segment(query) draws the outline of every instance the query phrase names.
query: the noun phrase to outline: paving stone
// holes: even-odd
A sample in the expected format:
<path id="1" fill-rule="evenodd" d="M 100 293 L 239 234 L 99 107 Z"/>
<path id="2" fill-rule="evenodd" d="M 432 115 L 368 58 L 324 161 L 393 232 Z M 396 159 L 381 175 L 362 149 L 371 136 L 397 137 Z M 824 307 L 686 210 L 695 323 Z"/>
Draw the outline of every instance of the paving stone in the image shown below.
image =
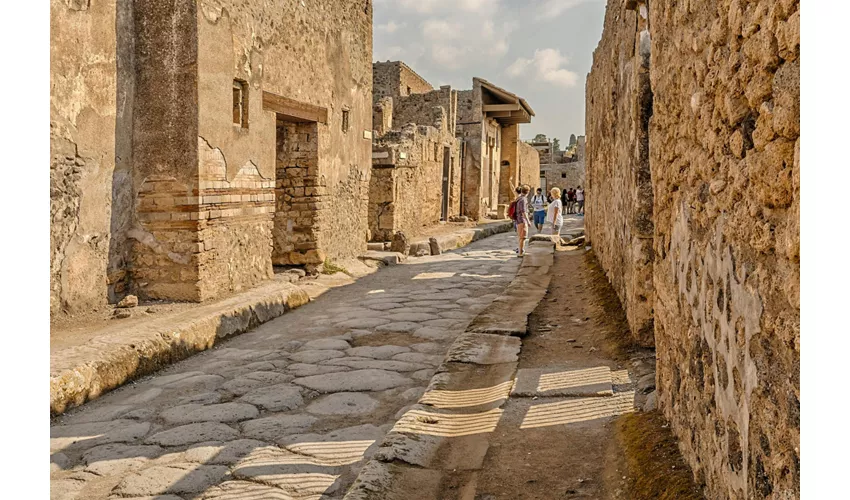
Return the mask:
<path id="1" fill-rule="evenodd" d="M 205 372 L 195 371 L 193 372 L 185 372 L 168 375 L 155 376 L 149 383 L 155 386 L 163 387 L 178 381 L 196 376 L 205 375 Z"/>
<path id="2" fill-rule="evenodd" d="M 221 385 L 226 379 L 220 375 L 211 375 L 204 374 L 178 380 L 172 382 L 164 387 L 171 389 L 203 388 L 209 390 L 214 389 Z"/>
<path id="3" fill-rule="evenodd" d="M 86 423 L 82 424 L 53 426 L 50 431 L 50 443 L 51 453 L 69 448 L 82 450 L 109 443 L 124 442 L 131 442 L 146 436 L 152 424 L 145 422 L 137 422 L 125 419 L 120 419 L 107 422 Z"/>
<path id="4" fill-rule="evenodd" d="M 411 333 L 422 327 L 422 325 L 414 322 L 405 321 L 403 322 L 394 322 L 379 326 L 375 328 L 375 332 L 390 332 L 407 333 Z"/>
<path id="5" fill-rule="evenodd" d="M 68 478 L 68 479 L 51 480 L 50 489 L 50 500 L 76 500 L 80 492 L 85 486 L 85 482 L 80 480 Z"/>
<path id="6" fill-rule="evenodd" d="M 397 309 L 403 307 L 402 303 L 396 302 L 383 302 L 377 303 L 365 306 L 371 309 L 379 311 L 385 311 Z"/>
<path id="7" fill-rule="evenodd" d="M 253 390 L 242 397 L 241 396 L 240 401 L 247 402 L 269 411 L 285 411 L 292 410 L 301 406 L 304 402 L 301 393 L 301 388 L 297 386 L 289 384 L 280 384 Z"/>
<path id="8" fill-rule="evenodd" d="M 327 364 L 346 366 L 357 370 L 370 369 L 375 369 L 392 371 L 397 372 L 411 372 L 427 368 L 429 366 L 421 364 L 390 360 L 360 359 L 343 358 L 326 361 Z"/>
<path id="9" fill-rule="evenodd" d="M 350 356 L 378 359 L 389 359 L 398 354 L 403 353 L 410 352 L 411 348 L 403 346 L 384 345 L 382 346 L 364 346 L 352 348 L 347 350 L 346 353 Z"/>
<path id="10" fill-rule="evenodd" d="M 317 419 L 313 416 L 298 414 L 300 415 L 275 415 L 245 422 L 241 426 L 243 434 L 247 437 L 264 441 L 272 442 L 288 434 L 302 432 L 310 427 Z"/>
<path id="11" fill-rule="evenodd" d="M 372 328 L 392 322 L 388 319 L 380 318 L 361 318 L 359 319 L 353 319 L 336 323 L 336 325 L 342 328 L 361 329 L 367 329 Z"/>
<path id="12" fill-rule="evenodd" d="M 325 433 L 316 433 L 294 434 L 286 436 L 276 441 L 277 444 L 285 447 L 300 443 L 362 441 L 369 440 L 380 441 L 393 425 L 377 426 L 370 424 L 365 424 L 335 430 Z"/>
<path id="13" fill-rule="evenodd" d="M 374 459 L 386 462 L 401 462 L 429 469 L 444 470 L 477 470 L 482 467 L 484 458 L 489 447 L 489 434 L 484 432 L 468 435 L 445 437 L 420 433 L 414 434 L 393 431 L 386 436 L 374 455 Z"/>
<path id="14" fill-rule="evenodd" d="M 110 405 L 108 406 L 102 406 L 95 408 L 87 408 L 83 411 L 76 411 L 70 414 L 63 416 L 62 423 L 68 425 L 97 422 L 102 422 L 114 420 L 120 418 L 135 408 L 131 405 Z"/>
<path id="15" fill-rule="evenodd" d="M 321 393 L 373 391 L 380 391 L 409 384 L 411 380 L 394 372 L 377 369 L 363 369 L 340 373 L 333 373 L 295 379 L 293 383 L 315 390 Z"/>
<path id="16" fill-rule="evenodd" d="M 306 409 L 307 412 L 322 415 L 358 415 L 370 413 L 380 405 L 379 401 L 365 394 L 359 393 L 351 393 L 343 392 L 324 396 L 310 404 Z"/>
<path id="17" fill-rule="evenodd" d="M 227 466 L 187 464 L 176 464 L 165 466 L 154 466 L 139 472 L 132 473 L 117 485 L 114 492 L 122 496 L 139 495 L 158 495 L 166 493 L 180 494 L 201 492 L 218 483 L 224 478 L 228 471 Z"/>
<path id="18" fill-rule="evenodd" d="M 432 342 L 427 342 L 425 343 L 420 343 L 414 344 L 410 346 L 411 349 L 417 352 L 429 354 L 442 354 L 446 351 L 446 347 L 440 345 L 440 344 Z"/>
<path id="19" fill-rule="evenodd" d="M 469 319 L 474 315 L 468 312 L 458 311 L 444 311 L 437 314 L 442 318 L 447 319 L 465 320 Z"/>
<path id="20" fill-rule="evenodd" d="M 162 431 L 147 438 L 145 442 L 151 444 L 156 444 L 164 446 L 179 446 L 208 441 L 226 441 L 234 439 L 238 436 L 238 432 L 232 428 L 225 424 L 217 422 L 205 422 L 185 425 Z"/>
<path id="21" fill-rule="evenodd" d="M 349 343 L 340 339 L 316 339 L 318 340 L 313 340 L 306 343 L 300 348 L 303 350 L 345 350 L 351 347 Z"/>
<path id="22" fill-rule="evenodd" d="M 143 408 L 141 409 L 135 410 L 127 413 L 122 416 L 126 419 L 143 420 L 150 420 L 157 412 L 152 408 Z"/>
<path id="23" fill-rule="evenodd" d="M 149 464 L 149 459 L 141 457 L 129 458 L 101 461 L 95 462 L 85 468 L 85 471 L 93 473 L 102 476 L 124 476 L 130 472 L 137 471 Z"/>
<path id="24" fill-rule="evenodd" d="M 229 402 L 227 403 L 205 405 L 199 404 L 190 404 L 182 405 L 170 408 L 160 413 L 160 417 L 168 424 L 183 424 L 197 422 L 233 422 L 255 418 L 259 413 L 256 407 L 249 404 L 241 403 Z"/>
<path id="25" fill-rule="evenodd" d="M 220 402 L 221 398 L 221 394 L 214 392 L 201 392 L 203 393 L 194 394 L 181 399 L 178 402 L 179 405 L 190 404 L 212 404 Z"/>
<path id="26" fill-rule="evenodd" d="M 406 304 L 406 306 L 411 307 L 425 307 L 438 308 L 443 307 L 448 305 L 446 301 L 436 300 L 415 300 L 417 301 L 412 301 Z"/>
<path id="27" fill-rule="evenodd" d="M 276 367 L 272 362 L 268 361 L 258 361 L 260 362 L 255 362 L 245 365 L 245 369 L 252 371 L 274 371 Z"/>
<path id="28" fill-rule="evenodd" d="M 347 367 L 328 365 L 305 364 L 299 363 L 290 365 L 287 369 L 290 373 L 296 377 L 304 377 L 351 370 Z"/>
<path id="29" fill-rule="evenodd" d="M 249 439 L 240 439 L 224 443 L 202 445 L 197 445 L 190 448 L 185 452 L 185 459 L 192 462 L 201 463 L 212 465 L 233 465 L 245 456 L 249 454 L 252 450 L 264 446 L 268 444 L 261 441 Z"/>
<path id="30" fill-rule="evenodd" d="M 393 463 L 384 463 L 377 460 L 370 460 L 362 469 L 355 482 L 347 493 L 345 499 L 350 500 L 428 499 L 473 498 L 476 481 L 475 473 L 470 471 L 448 471 L 432 470 L 406 466 Z"/>
<path id="31" fill-rule="evenodd" d="M 117 460 L 129 458 L 155 458 L 159 456 L 163 453 L 163 449 L 159 446 L 153 445 L 130 445 L 117 443 L 98 446 L 90 449 L 85 452 L 82 457 L 83 463 L 90 465 L 96 462 L 103 461 Z"/>
<path id="32" fill-rule="evenodd" d="M 427 381 L 432 377 L 435 372 L 435 369 L 425 369 L 414 372 L 410 376 L 416 380 Z"/>
<path id="33" fill-rule="evenodd" d="M 407 401 L 418 401 L 419 399 L 425 391 L 425 388 L 419 387 L 414 387 L 416 388 L 411 388 L 404 391 L 399 395 L 400 399 Z"/>
<path id="34" fill-rule="evenodd" d="M 442 328 L 427 326 L 417 330 L 412 334 L 416 337 L 431 340 L 445 340 L 454 338 L 456 335 Z"/>
<path id="35" fill-rule="evenodd" d="M 426 354 L 415 352 L 411 352 L 407 353 L 401 353 L 392 357 L 393 360 L 437 366 L 443 361 L 443 356 Z"/>
<path id="36" fill-rule="evenodd" d="M 435 319 L 422 322 L 424 326 L 427 326 L 439 328 L 443 328 L 447 330 L 460 330 L 468 322 L 463 320 L 447 319 L 442 318 L 438 319 Z"/>
<path id="37" fill-rule="evenodd" d="M 138 389 L 130 386 L 129 391 L 123 389 L 122 394 L 125 393 L 130 394 L 117 402 L 126 405 L 140 405 L 152 401 L 161 395 L 164 389 L 159 388 L 150 388 L 142 392 L 138 392 Z"/>
<path id="38" fill-rule="evenodd" d="M 410 306 L 406 307 L 400 308 L 391 311 L 391 314 L 417 314 L 421 313 L 428 314 L 434 314 L 437 312 L 437 308 L 433 307 L 415 306 Z"/>
<path id="39" fill-rule="evenodd" d="M 286 383 L 292 380 L 292 376 L 273 372 L 262 372 L 267 375 L 258 375 L 260 372 L 254 372 L 253 376 L 244 375 L 230 381 L 221 386 L 220 390 L 224 391 L 232 395 L 241 396 L 259 388 L 274 384 Z"/>
<path id="40" fill-rule="evenodd" d="M 425 313 L 396 313 L 394 314 L 390 314 L 386 317 L 392 321 L 403 322 L 422 322 L 430 320 L 440 319 L 440 317 L 435 314 Z"/>
<path id="41" fill-rule="evenodd" d="M 343 357 L 344 353 L 338 350 L 307 350 L 290 354 L 290 359 L 298 363 L 317 363 L 317 362 L 335 358 Z"/>
<path id="42" fill-rule="evenodd" d="M 270 356 L 277 356 L 276 352 L 272 350 L 254 349 L 243 349 L 227 347 L 225 348 L 220 348 L 214 351 L 216 356 L 231 359 L 243 361 L 253 361 Z"/>

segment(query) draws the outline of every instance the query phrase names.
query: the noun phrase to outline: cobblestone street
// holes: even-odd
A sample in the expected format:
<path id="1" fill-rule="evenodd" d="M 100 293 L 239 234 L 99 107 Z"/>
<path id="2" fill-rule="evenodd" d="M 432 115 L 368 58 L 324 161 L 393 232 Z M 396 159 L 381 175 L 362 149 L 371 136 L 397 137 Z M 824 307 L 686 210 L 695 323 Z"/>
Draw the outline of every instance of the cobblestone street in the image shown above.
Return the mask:
<path id="1" fill-rule="evenodd" d="M 160 500 L 188 499 L 341 498 L 394 422 L 419 399 L 453 339 L 463 332 L 470 320 L 499 294 L 516 273 L 520 262 L 513 252 L 516 242 L 513 232 L 492 237 L 451 253 L 414 259 L 358 280 L 354 284 L 330 291 L 317 300 L 227 342 L 106 395 L 55 420 L 51 428 L 51 499 L 156 498 Z"/>

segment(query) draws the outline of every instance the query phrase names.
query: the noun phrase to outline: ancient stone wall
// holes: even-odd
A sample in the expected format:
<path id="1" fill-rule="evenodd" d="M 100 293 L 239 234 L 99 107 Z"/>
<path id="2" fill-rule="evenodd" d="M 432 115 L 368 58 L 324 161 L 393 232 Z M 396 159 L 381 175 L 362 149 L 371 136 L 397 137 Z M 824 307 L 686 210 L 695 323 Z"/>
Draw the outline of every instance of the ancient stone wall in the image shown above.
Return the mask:
<path id="1" fill-rule="evenodd" d="M 121 281 L 123 274 L 109 276 L 108 270 L 120 269 L 126 250 L 122 238 L 111 237 L 112 232 L 123 233 L 127 221 L 123 217 L 111 215 L 113 211 L 126 212 L 133 206 L 123 192 L 132 186 L 128 175 L 131 158 L 124 133 L 116 134 L 116 123 L 126 126 L 133 105 L 119 89 L 118 81 L 128 74 L 127 52 L 119 52 L 120 39 L 127 33 L 117 28 L 125 28 L 132 12 L 126 3 L 112 1 L 85 3 L 51 0 L 50 5 L 51 24 L 50 29 L 50 201 L 50 315 L 63 311 L 76 312 L 106 304 L 108 296 L 107 284 L 110 279 Z M 116 109 L 116 100 L 124 105 Z"/>
<path id="2" fill-rule="evenodd" d="M 611 1 L 608 7 L 603 34 L 587 84 L 588 231 L 596 252 L 628 308 L 639 299 L 631 292 L 623 295 L 615 276 L 633 274 L 627 263 L 645 252 L 631 245 L 618 252 L 613 243 L 647 220 L 654 291 L 652 316 L 658 360 L 659 406 L 671 422 L 684 455 L 711 498 L 799 498 L 799 393 L 799 1 L 793 0 L 658 2 Z M 636 167 L 655 192 L 649 213 L 632 199 L 641 189 L 627 171 Z M 647 142 L 643 140 L 643 120 L 649 113 Z M 650 85 L 645 85 L 639 66 L 648 69 Z M 651 175 L 643 171 L 642 158 L 648 158 Z"/>
<path id="3" fill-rule="evenodd" d="M 401 231 L 408 236 L 417 236 L 423 229 L 438 223 L 442 217 L 444 194 L 448 197 L 448 216 L 457 215 L 459 207 L 459 174 L 458 169 L 459 141 L 447 132 L 445 128 L 408 124 L 401 129 L 391 131 L 373 142 L 373 169 L 370 186 L 369 221 L 372 241 L 389 241 L 396 232 Z M 443 193 L 443 181 L 444 163 L 447 159 L 450 170 L 448 192 Z"/>
<path id="4" fill-rule="evenodd" d="M 410 123 L 421 125 L 429 125 L 442 128 L 441 124 L 444 120 L 449 132 L 454 137 L 457 118 L 457 92 L 452 90 L 450 86 L 444 86 L 437 90 L 406 96 L 397 96 L 392 98 L 392 122 L 394 127 L 398 128 Z"/>
<path id="5" fill-rule="evenodd" d="M 150 0 L 131 2 L 53 2 L 51 8 L 51 312 L 98 305 L 131 292 L 146 298 L 202 300 L 257 284 L 272 275 L 273 228 L 296 226 L 311 220 L 308 242 L 287 234 L 291 263 L 312 263 L 355 256 L 365 251 L 372 120 L 372 15 L 370 2 L 323 0 L 324 6 L 279 0 L 265 3 L 218 0 L 179 0 L 167 9 Z M 279 169 L 279 132 L 291 123 L 313 123 L 312 165 L 291 164 Z M 289 104 L 293 117 L 267 106 L 267 96 Z M 276 210 L 275 186 L 288 188 L 285 210 Z"/>
<path id="6" fill-rule="evenodd" d="M 525 143 L 520 141 L 518 154 L 519 162 L 519 178 L 520 184 L 526 184 L 534 188 L 538 186 L 541 173 L 540 156 L 537 150 L 531 146 Z"/>
<path id="7" fill-rule="evenodd" d="M 424 93 L 434 90 L 432 85 L 416 73 L 401 61 L 373 62 L 373 101 L 377 102 L 380 98 L 390 96 L 388 97 L 408 96 L 413 94 Z"/>
<path id="8" fill-rule="evenodd" d="M 563 191 L 570 188 L 586 187 L 586 166 L 585 161 L 586 143 L 585 136 L 579 136 L 577 141 L 575 153 L 571 161 L 548 164 L 540 166 L 541 175 L 545 180 L 547 191 L 556 186 Z"/>

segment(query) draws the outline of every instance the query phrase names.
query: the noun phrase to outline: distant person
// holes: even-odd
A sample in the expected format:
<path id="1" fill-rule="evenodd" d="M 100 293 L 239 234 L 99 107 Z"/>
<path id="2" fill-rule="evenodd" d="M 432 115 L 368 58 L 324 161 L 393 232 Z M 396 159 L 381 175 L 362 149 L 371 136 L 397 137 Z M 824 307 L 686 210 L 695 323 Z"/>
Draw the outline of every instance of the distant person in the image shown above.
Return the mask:
<path id="1" fill-rule="evenodd" d="M 584 214 L 584 208 L 585 200 L 584 191 L 580 185 L 577 189 L 575 194 L 578 206 L 578 213 L 583 216 Z"/>
<path id="2" fill-rule="evenodd" d="M 519 196 L 521 196 L 521 186 L 517 186 L 514 190 L 517 197 L 510 203 L 508 210 L 508 217 L 512 220 L 513 224 L 514 231 L 518 232 L 516 213 L 517 203 Z M 519 248 L 515 248 L 515 252 L 519 253 Z"/>
<path id="3" fill-rule="evenodd" d="M 567 200 L 568 202 L 567 194 L 567 190 L 563 190 L 561 193 L 561 197 L 560 197 L 562 204 L 563 209 L 566 210 Z"/>
<path id="4" fill-rule="evenodd" d="M 542 231 L 545 221 L 547 204 L 541 188 L 537 188 L 535 195 L 532 196 L 531 200 L 531 204 L 533 211 L 533 223 L 539 232 Z"/>
<path id="5" fill-rule="evenodd" d="M 525 240 L 527 236 L 527 232 L 530 222 L 528 215 L 528 200 L 527 196 L 530 191 L 530 187 L 526 185 L 522 185 L 520 193 L 515 201 L 514 220 L 517 227 L 518 247 L 517 254 L 521 257 L 525 255 Z"/>
<path id="6" fill-rule="evenodd" d="M 567 193 L 567 205 L 566 207 L 567 213 L 574 214 L 575 212 L 576 196 L 574 188 L 570 187 Z"/>
<path id="7" fill-rule="evenodd" d="M 552 236 L 559 236 L 563 223 L 563 208 L 561 200 L 561 193 L 559 188 L 555 187 L 550 191 L 551 195 L 554 200 L 553 202 L 549 204 L 546 222 L 552 225 Z"/>

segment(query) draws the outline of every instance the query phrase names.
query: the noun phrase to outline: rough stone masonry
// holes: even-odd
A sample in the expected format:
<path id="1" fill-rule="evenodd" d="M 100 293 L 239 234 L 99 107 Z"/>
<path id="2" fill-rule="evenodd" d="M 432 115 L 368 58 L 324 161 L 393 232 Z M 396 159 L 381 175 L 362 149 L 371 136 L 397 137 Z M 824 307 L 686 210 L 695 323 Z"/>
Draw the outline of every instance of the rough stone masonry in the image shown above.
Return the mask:
<path id="1" fill-rule="evenodd" d="M 675 2 L 609 0 L 603 33 L 587 83 L 587 231 L 596 254 L 619 295 L 637 341 L 657 347 L 659 404 L 679 439 L 681 449 L 710 498 L 798 498 L 800 493 L 800 362 L 799 121 L 800 17 L 798 0 L 735 0 Z"/>
<path id="2" fill-rule="evenodd" d="M 354 257 L 366 250 L 368 185 L 371 165 L 372 23 L 371 1 L 349 0 L 244 2 L 216 0 L 53 2 L 51 10 L 51 313 L 85 311 L 134 293 L 142 298 L 199 301 L 251 287 L 272 276 L 272 264 L 319 265 L 326 259 Z"/>

